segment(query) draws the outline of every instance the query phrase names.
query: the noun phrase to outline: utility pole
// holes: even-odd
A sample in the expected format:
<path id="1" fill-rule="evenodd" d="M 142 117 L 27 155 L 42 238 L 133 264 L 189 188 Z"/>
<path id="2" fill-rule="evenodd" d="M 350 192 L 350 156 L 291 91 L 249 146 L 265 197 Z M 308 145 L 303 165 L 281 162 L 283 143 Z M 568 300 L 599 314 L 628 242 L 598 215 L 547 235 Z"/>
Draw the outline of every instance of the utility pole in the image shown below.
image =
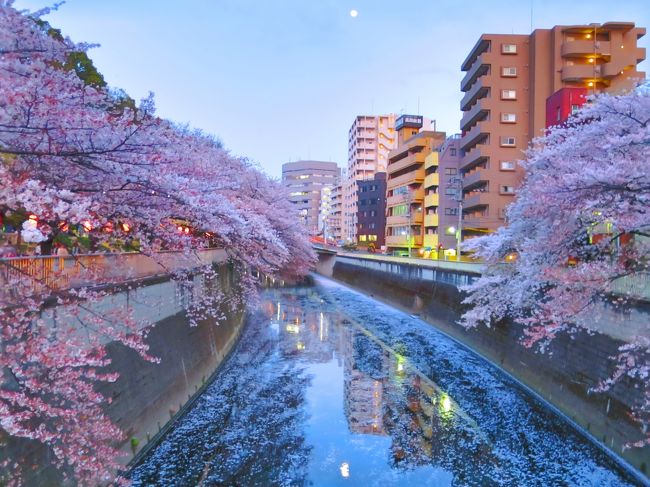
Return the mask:
<path id="1" fill-rule="evenodd" d="M 460 261 L 461 254 L 462 232 L 462 217 L 463 201 L 462 178 L 458 176 L 449 179 L 448 187 L 453 187 L 456 191 L 454 199 L 458 202 L 458 226 L 456 230 L 456 253 L 457 261 Z"/>

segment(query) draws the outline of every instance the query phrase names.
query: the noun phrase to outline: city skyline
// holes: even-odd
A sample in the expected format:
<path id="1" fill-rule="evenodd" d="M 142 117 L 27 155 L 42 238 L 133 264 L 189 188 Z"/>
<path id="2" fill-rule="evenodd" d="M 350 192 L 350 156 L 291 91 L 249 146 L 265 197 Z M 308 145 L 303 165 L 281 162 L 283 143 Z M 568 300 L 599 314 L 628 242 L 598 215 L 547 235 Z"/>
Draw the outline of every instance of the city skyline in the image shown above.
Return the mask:
<path id="1" fill-rule="evenodd" d="M 44 18 L 76 41 L 98 42 L 102 46 L 91 50 L 90 55 L 111 86 L 121 88 L 136 99 L 154 91 L 159 115 L 197 127 L 218 136 L 234 154 L 251 158 L 273 177 L 280 178 L 282 163 L 304 159 L 330 160 L 344 167 L 347 160 L 347 132 L 356 115 L 388 113 L 414 113 L 437 119 L 437 129 L 451 134 L 459 132 L 461 62 L 482 33 L 529 33 L 531 28 L 549 28 L 555 25 L 613 21 L 632 21 L 642 27 L 650 26 L 650 14 L 641 1 L 584 3 L 570 6 L 559 2 L 527 2 L 513 7 L 504 1 L 474 4 L 471 16 L 454 2 L 412 5 L 407 10 L 395 2 L 345 1 L 309 2 L 288 1 L 272 5 L 254 1 L 211 3 L 194 2 L 156 6 L 119 1 L 86 3 L 72 0 Z M 39 1 L 19 0 L 15 7 L 36 10 L 44 5 Z M 648 48 L 648 36 L 639 40 L 639 46 Z M 639 65 L 640 71 L 648 71 L 648 60 Z M 409 52 L 404 52 L 403 40 L 408 38 Z M 352 9 L 358 10 L 358 17 L 349 16 Z"/>

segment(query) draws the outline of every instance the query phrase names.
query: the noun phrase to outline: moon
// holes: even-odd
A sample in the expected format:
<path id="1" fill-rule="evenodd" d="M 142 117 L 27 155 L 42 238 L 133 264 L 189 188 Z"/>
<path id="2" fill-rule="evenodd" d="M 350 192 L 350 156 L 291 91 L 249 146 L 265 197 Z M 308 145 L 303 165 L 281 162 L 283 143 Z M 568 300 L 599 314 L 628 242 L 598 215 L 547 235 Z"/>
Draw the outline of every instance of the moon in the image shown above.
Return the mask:
<path id="1" fill-rule="evenodd" d="M 353 18 L 356 18 L 358 15 L 358 11 L 356 9 L 352 9 L 350 12 L 350 16 Z"/>

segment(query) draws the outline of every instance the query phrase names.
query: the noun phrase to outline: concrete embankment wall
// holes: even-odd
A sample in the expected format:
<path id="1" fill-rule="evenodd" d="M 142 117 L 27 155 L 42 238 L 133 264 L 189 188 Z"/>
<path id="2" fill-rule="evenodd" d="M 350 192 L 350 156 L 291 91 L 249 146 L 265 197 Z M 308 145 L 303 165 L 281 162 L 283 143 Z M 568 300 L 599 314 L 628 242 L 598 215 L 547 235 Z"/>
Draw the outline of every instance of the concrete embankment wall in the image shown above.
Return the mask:
<path id="1" fill-rule="evenodd" d="M 473 275 L 406 264 L 386 263 L 354 257 L 321 256 L 319 272 L 411 313 L 416 313 L 437 328 L 480 354 L 509 373 L 536 392 L 587 431 L 600 443 L 623 458 L 648 479 L 650 466 L 650 447 L 626 449 L 624 444 L 640 439 L 642 435 L 639 425 L 630 419 L 631 407 L 643 400 L 642 384 L 624 379 L 607 393 L 589 392 L 601 380 L 609 376 L 615 367 L 612 357 L 623 342 L 620 338 L 626 334 L 619 328 L 627 323 L 634 333 L 650 324 L 650 310 L 641 306 L 610 325 L 613 333 L 607 333 L 607 323 L 599 323 L 597 332 L 590 333 L 583 332 L 573 337 L 566 335 L 559 336 L 551 345 L 549 353 L 542 354 L 526 348 L 519 343 L 522 333 L 521 327 L 513 323 L 501 323 L 491 328 L 483 327 L 467 330 L 456 323 L 463 311 L 462 296 L 457 286 L 467 283 Z"/>
<path id="2" fill-rule="evenodd" d="M 225 318 L 216 323 L 214 319 L 207 319 L 191 328 L 184 310 L 188 297 L 185 289 L 177 289 L 177 284 L 164 277 L 158 277 L 141 283 L 141 287 L 133 289 L 118 289 L 98 305 L 105 307 L 130 305 L 139 319 L 148 319 L 155 324 L 150 330 L 146 340 L 150 347 L 150 354 L 161 359 L 159 364 L 146 361 L 134 351 L 119 343 L 113 342 L 106 345 L 112 363 L 106 370 L 119 373 L 119 379 L 113 383 L 100 383 L 97 388 L 112 401 L 106 407 L 107 414 L 127 435 L 121 446 L 125 454 L 123 460 L 125 464 L 151 440 L 155 442 L 157 433 L 174 417 L 215 371 L 236 342 L 244 323 L 244 310 L 232 310 L 226 305 L 221 310 Z M 6 455 L 32 467 L 24 480 L 24 485 L 37 486 L 63 485 L 61 477 L 49 464 L 52 455 L 38 443 L 14 438 L 0 438 L 3 451 L 0 457 Z M 228 264 L 219 264 L 218 269 L 219 281 L 217 289 L 227 297 L 233 295 L 236 276 L 234 270 Z M 56 320 L 56 308 L 44 311 L 44 320 Z"/>

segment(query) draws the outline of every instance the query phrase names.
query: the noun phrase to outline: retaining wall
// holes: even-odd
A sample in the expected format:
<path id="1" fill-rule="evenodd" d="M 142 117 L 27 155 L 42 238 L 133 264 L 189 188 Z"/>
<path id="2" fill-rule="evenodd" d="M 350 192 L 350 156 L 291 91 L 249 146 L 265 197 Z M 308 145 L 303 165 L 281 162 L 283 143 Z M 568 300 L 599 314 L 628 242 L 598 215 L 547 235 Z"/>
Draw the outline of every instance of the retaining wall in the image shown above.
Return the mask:
<path id="1" fill-rule="evenodd" d="M 648 478 L 650 465 L 650 447 L 626 449 L 622 445 L 642 438 L 642 433 L 638 424 L 632 421 L 629 415 L 631 407 L 642 400 L 641 388 L 648 386 L 625 379 L 605 394 L 589 392 L 601 380 L 609 376 L 615 367 L 611 357 L 624 342 L 619 338 L 628 334 L 620 327 L 627 322 L 633 333 L 646 330 L 650 323 L 650 312 L 647 307 L 639 306 L 623 317 L 611 315 L 617 322 L 608 327 L 606 323 L 599 323 L 596 331 L 591 333 L 583 332 L 573 337 L 564 334 L 553 341 L 548 354 L 540 354 L 519 344 L 522 333 L 521 327 L 513 323 L 501 323 L 491 328 L 483 327 L 467 330 L 455 323 L 463 312 L 462 296 L 457 286 L 466 283 L 478 275 L 442 269 L 425 268 L 407 264 L 373 262 L 365 258 L 340 257 L 325 257 L 319 267 L 325 274 L 388 303 L 417 314 L 440 330 L 471 348 L 515 377 L 538 393 L 585 429 L 599 442 L 617 454 Z M 604 333 L 610 327 L 617 333 Z"/>

